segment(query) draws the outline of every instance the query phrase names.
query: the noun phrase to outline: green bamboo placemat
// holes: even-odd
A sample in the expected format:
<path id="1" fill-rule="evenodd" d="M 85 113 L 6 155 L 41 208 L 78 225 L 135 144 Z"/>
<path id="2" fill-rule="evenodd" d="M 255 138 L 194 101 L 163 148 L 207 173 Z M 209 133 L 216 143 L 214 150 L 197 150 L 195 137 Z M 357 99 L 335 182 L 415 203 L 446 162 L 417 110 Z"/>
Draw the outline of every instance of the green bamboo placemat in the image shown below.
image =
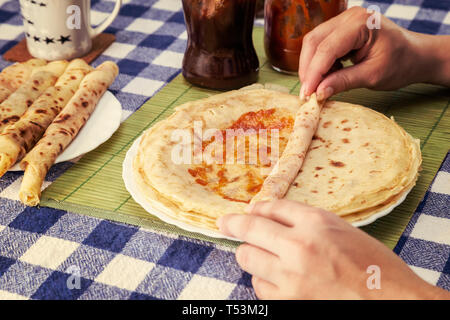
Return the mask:
<path id="1" fill-rule="evenodd" d="M 209 238 L 202 235 L 190 233 L 162 222 L 145 211 L 134 201 L 126 190 L 121 176 L 124 157 L 132 143 L 145 130 L 172 113 L 175 107 L 185 102 L 206 97 L 218 92 L 192 86 L 179 75 L 148 101 L 124 123 L 111 139 L 95 150 L 87 154 L 46 189 L 42 196 L 41 205 L 164 231 L 172 232 L 229 246 L 236 246 L 233 241 Z M 448 149 L 448 139 L 450 135 L 450 118 L 449 114 L 450 92 L 443 88 L 427 85 L 414 85 L 397 91 L 381 92 L 360 89 L 337 95 L 334 99 L 368 106 L 389 116 L 394 116 L 397 122 L 411 134 L 421 140 L 423 159 L 422 171 L 416 186 L 410 193 L 405 201 L 390 214 L 363 228 L 367 232 L 385 243 L 388 247 L 393 248 L 430 183 Z M 293 94 L 298 94 L 300 85 L 297 77 L 283 75 L 272 70 L 265 57 L 262 38 L 263 32 L 262 28 L 254 28 L 254 41 L 261 64 L 259 83 L 271 82 L 288 87 Z"/>

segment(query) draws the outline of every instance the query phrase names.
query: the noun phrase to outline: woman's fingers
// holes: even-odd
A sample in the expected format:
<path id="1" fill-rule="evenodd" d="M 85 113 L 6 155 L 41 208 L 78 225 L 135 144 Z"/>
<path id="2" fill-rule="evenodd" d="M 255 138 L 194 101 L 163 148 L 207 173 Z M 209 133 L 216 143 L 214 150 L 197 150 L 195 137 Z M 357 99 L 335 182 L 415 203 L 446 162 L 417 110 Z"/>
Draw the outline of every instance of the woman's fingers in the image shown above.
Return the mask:
<path id="1" fill-rule="evenodd" d="M 286 200 L 276 200 L 268 202 L 266 201 L 261 202 L 257 202 L 248 206 L 245 211 L 250 214 L 255 215 L 261 216 L 272 220 L 284 225 L 287 227 L 292 227 L 295 223 L 298 217 L 297 215 L 307 211 L 315 210 L 315 209 L 307 205 L 297 202 Z"/>
<path id="2" fill-rule="evenodd" d="M 341 92 L 356 88 L 365 87 L 370 86 L 371 80 L 369 80 L 376 75 L 372 75 L 370 70 L 365 63 L 362 63 L 347 67 L 332 73 L 325 77 L 321 82 L 317 88 L 316 92 L 318 97 L 322 100 L 327 99 L 332 95 Z"/>
<path id="3" fill-rule="evenodd" d="M 269 252 L 254 246 L 247 244 L 242 244 L 237 248 L 236 253 L 236 259 L 241 268 L 252 275 L 270 282 L 273 283 L 277 283 L 277 277 L 282 274 L 280 267 L 280 262 L 279 258 L 275 255 Z"/>
<path id="4" fill-rule="evenodd" d="M 299 63 L 299 73 L 300 81 L 304 81 L 306 74 L 307 68 L 316 50 L 318 44 L 331 32 L 335 25 L 329 22 L 320 25 L 305 35 L 302 42 L 302 46 L 300 54 Z"/>
<path id="5" fill-rule="evenodd" d="M 339 24 L 341 19 L 343 18 L 339 15 L 319 25 L 305 35 L 302 42 L 302 46 L 299 61 L 299 74 L 300 80 L 302 83 L 305 79 L 308 66 L 313 57 L 317 47 L 322 40 L 326 38 Z"/>
<path id="6" fill-rule="evenodd" d="M 288 228 L 279 223 L 260 216 L 236 214 L 230 214 L 220 218 L 217 223 L 218 226 L 221 232 L 229 236 L 234 237 L 248 243 L 266 250 L 277 255 L 277 251 L 283 246 L 283 234 L 286 234 Z"/>
<path id="7" fill-rule="evenodd" d="M 357 50 L 363 47 L 369 38 L 369 34 L 368 29 L 364 26 L 355 26 L 357 27 L 344 29 L 339 28 L 330 34 L 318 45 L 314 55 L 308 66 L 303 85 L 306 87 L 303 92 L 305 96 L 308 96 L 315 92 L 319 84 L 324 78 L 338 59 L 344 56 L 353 50 Z M 324 99 L 320 95 L 318 91 L 318 99 Z"/>

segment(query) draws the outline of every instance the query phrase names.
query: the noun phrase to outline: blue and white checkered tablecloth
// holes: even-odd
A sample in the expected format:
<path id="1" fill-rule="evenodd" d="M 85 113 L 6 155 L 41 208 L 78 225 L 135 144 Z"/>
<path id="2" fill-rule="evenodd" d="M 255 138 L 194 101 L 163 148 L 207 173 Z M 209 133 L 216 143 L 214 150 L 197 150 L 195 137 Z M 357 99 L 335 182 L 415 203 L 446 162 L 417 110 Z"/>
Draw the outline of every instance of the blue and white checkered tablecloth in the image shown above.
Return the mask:
<path id="1" fill-rule="evenodd" d="M 255 299 L 248 274 L 242 271 L 236 263 L 233 250 L 204 242 L 67 212 L 48 208 L 27 208 L 18 201 L 17 193 L 22 177 L 22 173 L 9 173 L 0 179 L 0 299 L 240 299 Z M 116 35 L 117 41 L 94 62 L 94 66 L 108 59 L 118 63 L 121 72 L 111 89 L 123 106 L 125 119 L 180 72 L 181 63 L 187 39 L 180 0 L 125 0 L 119 16 L 106 31 Z M 418 274 L 428 281 L 450 290 L 450 155 L 446 160 L 398 244 L 395 250 Z M 400 1 L 380 0 L 376 1 L 349 1 L 349 5 L 378 5 L 382 12 L 399 24 L 412 30 L 434 34 L 450 34 L 450 0 L 406 0 Z M 0 54 L 4 53 L 23 37 L 18 0 L 0 0 Z M 92 0 L 92 19 L 94 23 L 102 21 L 112 10 L 114 3 L 110 0 Z M 67 162 L 53 166 L 46 180 L 46 187 L 73 164 Z M 10 64 L 0 59 L 0 69 Z"/>
<path id="2" fill-rule="evenodd" d="M 434 179 L 399 240 L 394 250 L 411 268 L 417 274 L 426 281 L 434 285 L 450 290 L 450 151 L 446 156 Z"/>

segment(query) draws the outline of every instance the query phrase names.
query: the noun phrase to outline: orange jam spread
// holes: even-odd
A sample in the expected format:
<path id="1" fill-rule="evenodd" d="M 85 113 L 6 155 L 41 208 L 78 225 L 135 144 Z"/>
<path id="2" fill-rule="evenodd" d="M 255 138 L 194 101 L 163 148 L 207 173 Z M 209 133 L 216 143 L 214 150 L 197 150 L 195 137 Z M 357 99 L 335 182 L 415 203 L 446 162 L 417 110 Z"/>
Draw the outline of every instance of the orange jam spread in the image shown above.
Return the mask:
<path id="1" fill-rule="evenodd" d="M 273 137 L 278 137 L 278 156 L 282 153 L 286 145 L 294 123 L 293 116 L 286 116 L 281 110 L 271 109 L 248 112 L 244 114 L 227 128 L 219 130 L 223 141 L 216 141 L 214 136 L 207 141 L 202 141 L 202 153 L 213 143 L 222 143 L 222 161 L 214 161 L 208 164 L 204 158 L 201 164 L 191 166 L 188 171 L 196 183 L 207 188 L 227 200 L 240 202 L 249 203 L 252 197 L 258 193 L 271 167 L 277 159 L 269 160 L 272 153 L 272 130 L 277 130 L 279 134 Z M 231 144 L 234 150 L 234 159 L 227 159 L 227 141 L 230 137 L 235 143 Z M 261 159 L 260 148 L 265 148 L 266 159 Z M 256 152 L 254 156 L 255 161 L 251 161 L 250 155 L 251 151 Z M 239 145 L 239 139 L 245 147 Z M 245 149 L 245 155 L 240 155 Z"/>

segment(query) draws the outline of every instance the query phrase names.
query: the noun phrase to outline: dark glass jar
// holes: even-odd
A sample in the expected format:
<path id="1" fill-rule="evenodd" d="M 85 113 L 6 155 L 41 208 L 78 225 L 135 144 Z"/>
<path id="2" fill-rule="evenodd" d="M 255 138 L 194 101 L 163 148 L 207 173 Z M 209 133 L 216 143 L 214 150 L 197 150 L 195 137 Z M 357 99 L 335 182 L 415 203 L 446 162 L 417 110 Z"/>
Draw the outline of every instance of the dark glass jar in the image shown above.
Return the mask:
<path id="1" fill-rule="evenodd" d="M 347 0 L 266 0 L 265 5 L 265 34 L 264 41 L 266 56 L 274 69 L 281 72 L 296 74 L 298 71 L 299 59 L 304 35 L 319 24 L 337 15 L 346 9 L 347 4 Z"/>
<path id="2" fill-rule="evenodd" d="M 188 38 L 188 42 L 183 61 L 182 73 L 186 80 L 196 85 L 209 88 L 226 90 L 238 88 L 253 83 L 258 79 L 259 63 L 253 44 L 252 37 L 256 0 L 182 0 Z"/>

